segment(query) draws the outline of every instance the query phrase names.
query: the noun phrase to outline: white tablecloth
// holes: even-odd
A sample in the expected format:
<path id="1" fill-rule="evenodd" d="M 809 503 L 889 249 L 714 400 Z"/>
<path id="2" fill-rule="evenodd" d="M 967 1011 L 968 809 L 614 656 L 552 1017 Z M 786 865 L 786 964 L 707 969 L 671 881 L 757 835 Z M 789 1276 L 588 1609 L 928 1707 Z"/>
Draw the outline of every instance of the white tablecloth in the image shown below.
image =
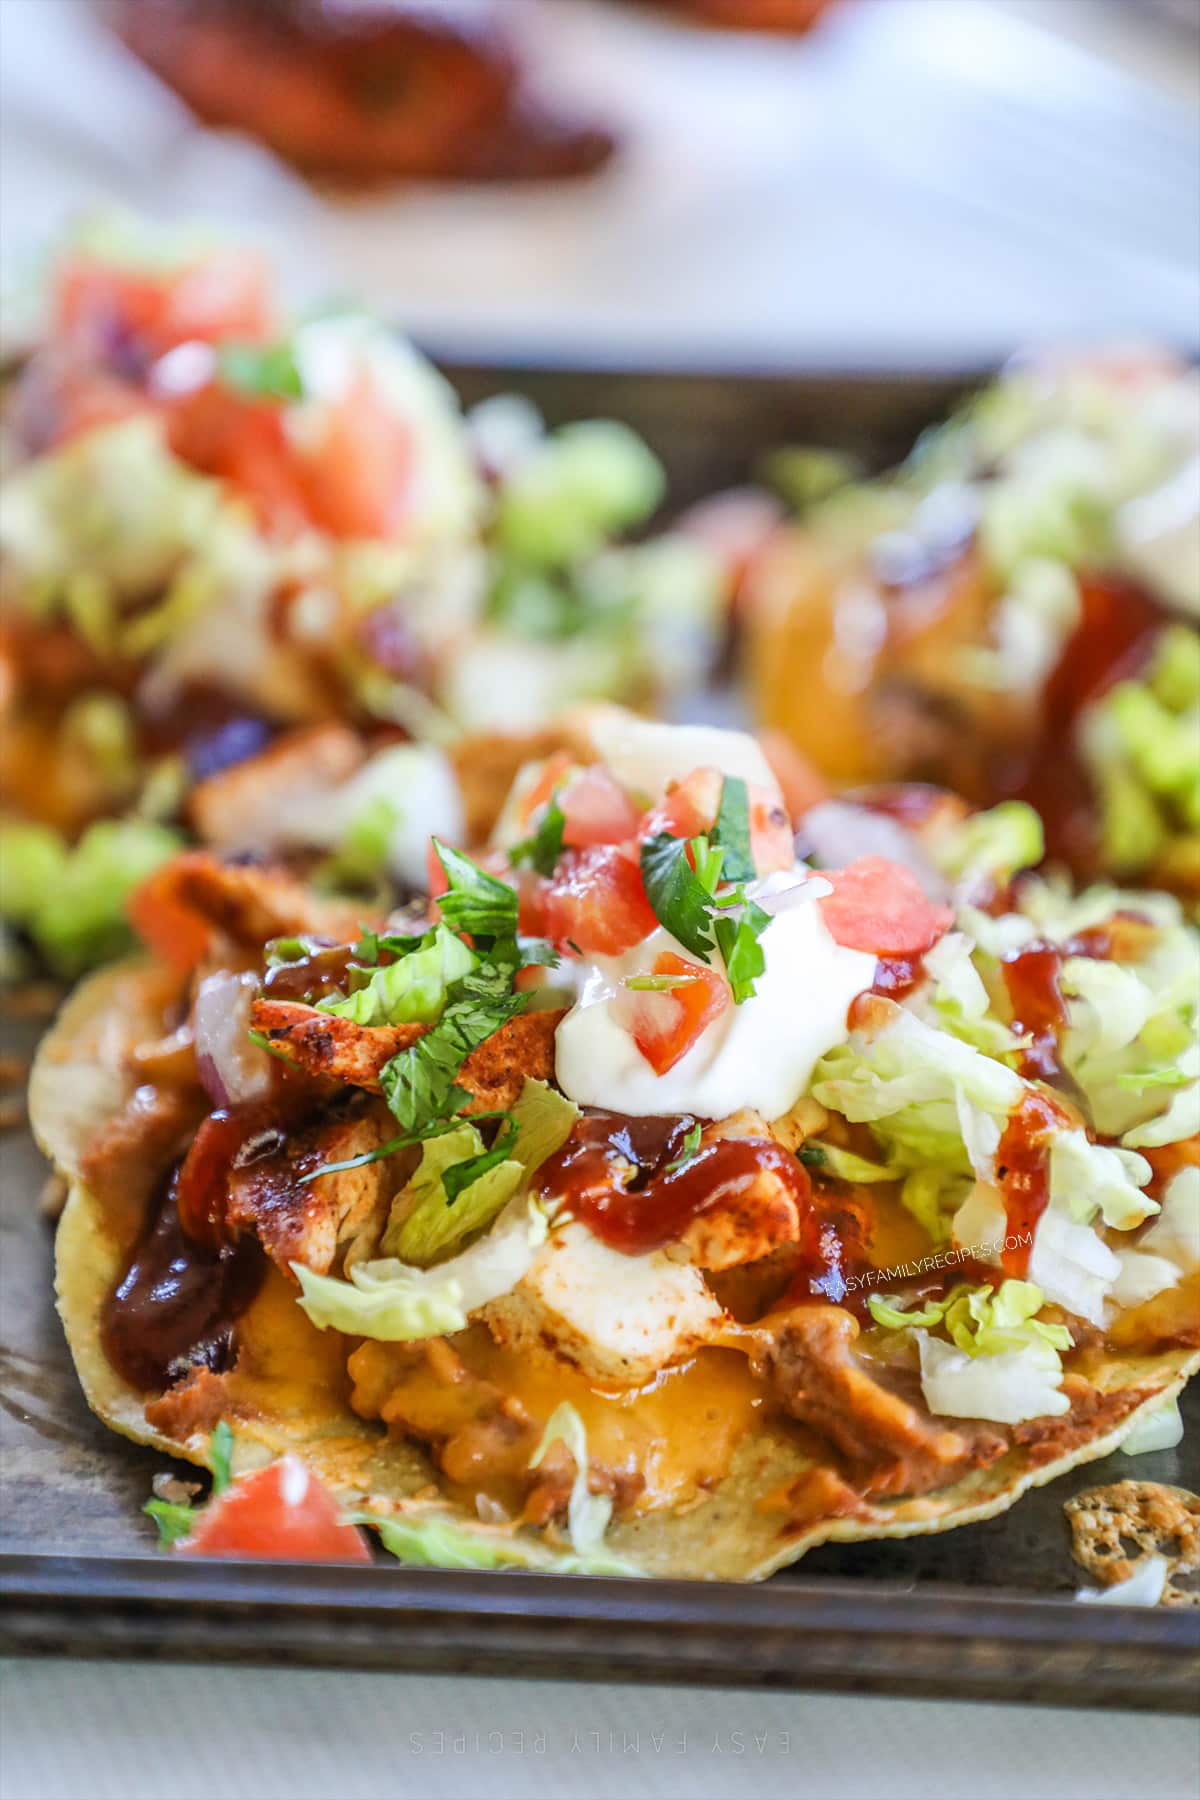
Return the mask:
<path id="1" fill-rule="evenodd" d="M 358 1674 L 44 1662 L 8 1665 L 0 1685 L 0 1800 L 463 1800 L 734 1800 L 1132 1800 L 1194 1800 L 1200 1788 L 1200 1744 L 1194 1722 L 1133 1715 L 856 1698 L 536 1682 Z"/>
<path id="2" fill-rule="evenodd" d="M 1046 0 L 1013 13 L 983 0 L 849 0 L 802 42 L 694 31 L 647 10 L 595 0 L 506 0 L 517 20 L 532 24 L 549 89 L 571 94 L 624 132 L 624 152 L 594 181 L 517 189 L 417 187 L 337 205 L 321 197 L 246 140 L 193 130 L 179 105 L 72 0 L 0 0 L 0 248 L 8 271 L 73 210 L 122 201 L 171 220 L 201 212 L 266 240 L 301 291 L 359 293 L 433 342 L 461 340 L 478 348 L 742 362 L 987 362 L 1032 341 L 1158 336 L 1191 347 L 1200 335 L 1200 141 L 1193 108 L 1162 87 L 1148 87 L 1029 19 L 1087 21 L 1095 0 Z M 1193 39 L 1158 46 L 1181 76 L 1196 60 Z"/>

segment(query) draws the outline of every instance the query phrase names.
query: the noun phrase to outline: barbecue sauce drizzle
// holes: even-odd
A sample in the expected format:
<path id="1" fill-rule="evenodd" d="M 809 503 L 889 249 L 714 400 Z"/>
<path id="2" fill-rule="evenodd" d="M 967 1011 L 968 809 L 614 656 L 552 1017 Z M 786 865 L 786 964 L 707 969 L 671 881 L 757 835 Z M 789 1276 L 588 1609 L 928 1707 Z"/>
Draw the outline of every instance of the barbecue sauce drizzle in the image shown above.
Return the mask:
<path id="1" fill-rule="evenodd" d="M 628 1255 L 646 1254 L 678 1239 L 694 1219 L 723 1198 L 743 1193 L 764 1171 L 778 1175 L 791 1189 L 804 1219 L 809 1213 L 811 1193 L 806 1170 L 774 1140 L 731 1138 L 705 1145 L 676 1167 L 688 1134 L 698 1122 L 693 1116 L 632 1118 L 592 1109 L 582 1116 L 566 1145 L 539 1170 L 539 1195 L 562 1199 L 570 1213 L 611 1248 Z"/>
<path id="2" fill-rule="evenodd" d="M 265 1269 L 264 1255 L 256 1240 L 248 1238 L 213 1249 L 199 1245 L 182 1229 L 177 1206 L 178 1170 L 166 1179 L 152 1207 L 147 1230 L 138 1243 L 125 1273 L 103 1307 L 100 1339 L 108 1360 L 119 1375 L 137 1390 L 160 1393 L 197 1365 L 219 1373 L 232 1367 L 236 1358 L 235 1325 L 259 1290 Z"/>
<path id="3" fill-rule="evenodd" d="M 123 1276 L 103 1306 L 100 1341 L 111 1364 L 130 1385 L 143 1391 L 161 1392 L 197 1365 L 221 1373 L 236 1361 L 235 1326 L 259 1290 L 266 1268 L 264 1252 L 252 1236 L 230 1240 L 225 1223 L 225 1199 L 231 1173 L 278 1151 L 285 1137 L 276 1097 L 215 1111 L 203 1122 L 185 1158 L 169 1172 L 151 1202 L 147 1224 Z"/>

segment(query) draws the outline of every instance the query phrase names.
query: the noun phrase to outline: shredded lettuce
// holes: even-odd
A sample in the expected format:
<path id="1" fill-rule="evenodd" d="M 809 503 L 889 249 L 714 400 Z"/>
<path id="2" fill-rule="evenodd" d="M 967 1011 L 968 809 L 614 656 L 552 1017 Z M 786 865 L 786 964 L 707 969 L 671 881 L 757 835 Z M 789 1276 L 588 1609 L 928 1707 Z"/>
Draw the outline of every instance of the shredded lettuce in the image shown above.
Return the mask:
<path id="1" fill-rule="evenodd" d="M 15 872 L 18 883 L 17 902 L 25 908 L 20 921 L 33 937 L 49 964 L 63 976 L 73 976 L 130 948 L 134 939 L 125 917 L 125 904 L 137 884 L 182 846 L 178 834 L 148 820 L 99 821 L 88 828 L 73 849 L 53 865 L 53 872 L 35 903 L 31 903 L 32 874 L 46 880 L 46 845 L 38 839 L 19 840 Z M 9 861 L 7 830 L 0 840 L 0 864 Z M 28 861 L 32 845 L 33 857 L 43 859 L 42 871 L 32 870 Z"/>
<path id="2" fill-rule="evenodd" d="M 576 1471 L 568 1504 L 568 1530 L 574 1550 L 581 1558 L 594 1554 L 601 1544 L 611 1518 L 613 1501 L 606 1495 L 593 1494 L 589 1487 L 589 1462 L 585 1427 L 576 1407 L 564 1401 L 554 1409 L 530 1461 L 530 1469 L 539 1468 L 552 1445 L 561 1441 L 573 1458 Z"/>
<path id="3" fill-rule="evenodd" d="M 1069 1398 L 1061 1391 L 1062 1367 L 1058 1353 L 1048 1342 L 1036 1337 L 1015 1348 L 993 1356 L 972 1357 L 951 1344 L 927 1334 L 919 1334 L 922 1393 L 931 1411 L 942 1416 L 986 1419 L 1010 1425 L 1034 1418 L 1062 1415 L 1070 1410 Z"/>
<path id="4" fill-rule="evenodd" d="M 1000 1125 L 1021 1100 L 1026 1085 L 1014 1071 L 897 1006 L 878 1033 L 852 1032 L 848 1043 L 836 1047 L 818 1062 L 811 1091 L 817 1101 L 855 1122 L 868 1122 L 893 1163 L 909 1169 L 937 1165 L 957 1174 L 971 1174 L 972 1165 L 963 1125 L 964 1103 Z"/>
<path id="5" fill-rule="evenodd" d="M 376 1530 L 385 1549 L 404 1565 L 453 1569 L 491 1569 L 512 1568 L 544 1573 L 637 1576 L 642 1572 L 624 1559 L 599 1549 L 588 1554 L 556 1551 L 535 1538 L 517 1533 L 510 1527 L 470 1522 L 421 1502 L 405 1502 L 388 1516 L 364 1511 L 351 1515 L 350 1522 Z"/>
<path id="6" fill-rule="evenodd" d="M 450 987 L 474 969 L 478 959 L 460 936 L 439 923 L 429 934 L 412 940 L 413 947 L 392 962 L 376 969 L 364 987 L 346 996 L 327 997 L 318 1002 L 318 1009 L 365 1026 L 417 1023 L 430 1024 L 442 1016 Z"/>
<path id="7" fill-rule="evenodd" d="M 1133 1428 L 1125 1437 L 1120 1446 L 1121 1452 L 1130 1457 L 1174 1448 L 1183 1441 L 1184 1427 L 1177 1396 L 1172 1396 L 1138 1418 Z"/>
<path id="8" fill-rule="evenodd" d="M 470 1313 L 509 1292 L 525 1276 L 548 1232 L 547 1216 L 535 1203 L 518 1198 L 508 1205 L 491 1229 L 461 1254 L 428 1270 L 411 1267 L 392 1257 L 353 1264 L 348 1281 L 316 1274 L 297 1262 L 291 1265 L 303 1292 L 299 1304 L 314 1325 L 381 1341 L 402 1342 L 464 1330 Z"/>
<path id="9" fill-rule="evenodd" d="M 1019 871 L 1034 867 L 1045 854 L 1044 835 L 1041 819 L 1031 806 L 1019 801 L 1006 801 L 988 810 L 974 814 L 937 838 L 930 848 L 934 859 L 943 872 L 968 884 L 984 877 L 1000 882 L 1009 880 Z"/>
<path id="10" fill-rule="evenodd" d="M 836 1179 L 856 1183 L 874 1183 L 898 1180 L 898 1171 L 884 1164 L 877 1163 L 835 1145 L 814 1140 L 804 1149 L 820 1151 L 820 1158 L 802 1157 L 803 1161 L 812 1161 Z"/>
<path id="11" fill-rule="evenodd" d="M 33 926 L 49 894 L 61 878 L 68 862 L 68 849 L 60 833 L 48 825 L 14 820 L 0 821 L 0 917 L 14 925 Z"/>
<path id="12" fill-rule="evenodd" d="M 485 1228 L 502 1210 L 521 1184 L 524 1172 L 521 1164 L 505 1157 L 486 1168 L 452 1197 L 446 1179 L 452 1169 L 477 1162 L 487 1154 L 478 1130 L 466 1123 L 423 1144 L 419 1167 L 393 1205 L 392 1218 L 383 1236 L 383 1254 L 426 1267 L 471 1235 Z M 510 1146 L 502 1139 L 502 1151 Z"/>
<path id="13" fill-rule="evenodd" d="M 1040 1321 L 1036 1316 L 1045 1304 L 1045 1297 L 1036 1283 L 1009 1278 L 996 1289 L 990 1284 L 975 1288 L 960 1283 L 944 1298 L 910 1310 L 900 1306 L 894 1297 L 871 1295 L 867 1302 L 874 1321 L 890 1329 L 927 1328 L 942 1324 L 956 1347 L 966 1356 L 995 1356 L 1017 1350 L 1036 1337 L 1059 1352 L 1070 1347 L 1072 1340 L 1067 1327 Z"/>
<path id="14" fill-rule="evenodd" d="M 509 1115 L 517 1135 L 511 1154 L 523 1167 L 527 1176 L 531 1175 L 566 1143 L 579 1116 L 578 1107 L 546 1082 L 526 1077 L 520 1094 Z"/>
<path id="15" fill-rule="evenodd" d="M 999 1287 L 958 1285 L 942 1300 L 911 1307 L 901 1306 L 895 1296 L 869 1296 L 868 1307 L 875 1322 L 889 1331 L 915 1330 L 919 1353 L 923 1394 L 932 1411 L 947 1416 L 984 1418 L 1006 1423 L 1066 1412 L 1070 1404 L 1060 1390 L 1062 1375 L 1061 1352 L 1073 1342 L 1066 1327 L 1037 1319 L 1046 1298 L 1032 1282 L 1007 1279 Z M 931 1328 L 944 1328 L 948 1339 L 931 1336 Z"/>
<path id="16" fill-rule="evenodd" d="M 614 421 L 598 420 L 565 426 L 542 441 L 531 453 L 520 460 L 500 488 L 496 513 L 496 536 L 502 551 L 533 568 L 561 566 L 597 550 L 607 537 L 643 521 L 658 507 L 666 482 L 661 464 L 635 432 Z"/>

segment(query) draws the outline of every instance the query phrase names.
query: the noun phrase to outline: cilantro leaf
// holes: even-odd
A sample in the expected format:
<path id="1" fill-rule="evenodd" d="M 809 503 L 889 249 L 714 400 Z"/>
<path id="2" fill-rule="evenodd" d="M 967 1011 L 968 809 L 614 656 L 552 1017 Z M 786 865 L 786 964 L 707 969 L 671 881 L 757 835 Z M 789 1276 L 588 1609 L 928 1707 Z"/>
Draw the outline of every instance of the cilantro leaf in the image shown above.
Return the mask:
<path id="1" fill-rule="evenodd" d="M 232 341 L 222 344 L 217 351 L 217 365 L 220 378 L 228 388 L 250 397 L 298 401 L 304 398 L 303 383 L 291 343 L 285 340 L 269 345 Z"/>
<path id="2" fill-rule="evenodd" d="M 443 1171 L 441 1178 L 447 1204 L 451 1206 L 462 1192 L 490 1170 L 508 1159 L 518 1136 L 518 1129 L 511 1119 L 508 1127 L 499 1135 L 491 1148 L 452 1165 Z"/>
<path id="3" fill-rule="evenodd" d="M 438 904 L 446 924 L 456 931 L 470 934 L 482 948 L 501 938 L 516 938 L 519 898 L 514 888 L 488 873 L 462 853 L 442 843 L 435 837 L 432 842 L 450 887 L 448 892 L 438 897 Z"/>
<path id="4" fill-rule="evenodd" d="M 230 1484 L 232 1479 L 232 1457 L 234 1442 L 232 1429 L 226 1421 L 221 1419 L 210 1433 L 209 1456 L 213 1479 L 213 1495 L 221 1494 Z"/>
<path id="5" fill-rule="evenodd" d="M 534 834 L 511 848 L 508 853 L 510 865 L 515 868 L 527 862 L 543 877 L 552 875 L 562 850 L 566 819 L 555 791 Z"/>
<path id="6" fill-rule="evenodd" d="M 464 995 L 447 1006 L 439 1022 L 383 1066 L 380 1077 L 382 1091 L 392 1113 L 405 1131 L 414 1132 L 460 1112 L 470 1097 L 455 1084 L 465 1058 L 525 1007 L 526 996 L 482 992 L 478 971 L 455 985 Z M 511 971 L 503 971 L 507 986 L 511 989 Z"/>
<path id="7" fill-rule="evenodd" d="M 689 1129 L 684 1139 L 680 1155 L 675 1159 L 666 1165 L 665 1173 L 673 1173 L 682 1168 L 693 1159 L 700 1147 L 702 1127 L 698 1120 Z"/>
<path id="8" fill-rule="evenodd" d="M 723 781 L 719 810 L 711 836 L 713 842 L 723 848 L 723 878 L 729 881 L 743 882 L 754 878 L 756 871 L 751 844 L 748 787 L 744 779 L 726 776 Z"/>
<path id="9" fill-rule="evenodd" d="M 761 934 L 771 922 L 771 916 L 753 901 L 747 901 L 737 921 L 726 915 L 714 921 L 714 934 L 725 965 L 735 1004 L 739 1005 L 754 995 L 756 979 L 765 972 L 766 960 L 760 940 Z"/>
<path id="10" fill-rule="evenodd" d="M 155 1498 L 146 1503 L 142 1509 L 145 1514 L 154 1519 L 159 1535 L 160 1548 L 168 1548 L 189 1536 L 196 1522 L 198 1509 L 185 1503 L 172 1502 Z"/>
<path id="11" fill-rule="evenodd" d="M 824 1150 L 818 1145 L 806 1143 L 797 1151 L 798 1160 L 807 1167 L 820 1168 L 826 1164 L 827 1158 Z"/>
<path id="12" fill-rule="evenodd" d="M 710 902 L 711 891 L 688 860 L 686 842 L 661 832 L 643 843 L 640 854 L 642 879 L 650 905 L 659 922 L 687 949 L 705 963 L 710 961 L 712 949 Z"/>

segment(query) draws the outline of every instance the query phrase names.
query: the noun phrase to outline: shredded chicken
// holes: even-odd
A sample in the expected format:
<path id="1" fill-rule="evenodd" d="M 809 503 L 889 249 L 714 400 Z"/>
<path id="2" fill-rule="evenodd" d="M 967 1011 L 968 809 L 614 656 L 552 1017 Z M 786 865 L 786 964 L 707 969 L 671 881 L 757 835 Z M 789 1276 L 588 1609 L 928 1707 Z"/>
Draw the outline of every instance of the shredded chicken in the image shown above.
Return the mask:
<path id="1" fill-rule="evenodd" d="M 225 862 L 211 852 L 195 851 L 182 854 L 169 865 L 170 885 L 160 898 L 205 922 L 235 943 L 257 949 L 274 937 L 305 933 L 329 937 L 337 942 L 355 939 L 365 912 L 361 904 L 322 898 L 282 869 L 264 865 Z"/>
<path id="2" fill-rule="evenodd" d="M 363 1026 L 303 1004 L 261 997 L 254 1000 L 251 1017 L 254 1029 L 264 1034 L 291 1062 L 314 1075 L 328 1076 L 340 1082 L 378 1093 L 382 1068 L 395 1056 L 411 1046 L 430 1028 L 421 1025 Z M 549 1010 L 517 1015 L 468 1056 L 457 1077 L 458 1084 L 472 1095 L 471 1112 L 512 1107 L 519 1095 L 526 1076 L 549 1081 L 554 1074 L 554 1033 L 563 1011 Z"/>
<path id="3" fill-rule="evenodd" d="M 299 809 L 307 799 L 345 781 L 361 766 L 367 751 L 359 735 L 344 725 L 328 722 L 285 734 L 263 751 L 198 783 L 188 801 L 189 817 L 199 839 L 224 851 L 244 850 L 279 843 L 281 821 L 301 818 Z"/>
<path id="4" fill-rule="evenodd" d="M 969 1469 L 987 1466 L 1006 1450 L 1006 1439 L 980 1426 L 950 1429 L 878 1383 L 852 1349 L 860 1328 L 850 1312 L 827 1303 L 799 1305 L 760 1329 L 760 1362 L 787 1412 L 828 1439 L 850 1462 L 868 1467 L 860 1486 L 865 1494 L 917 1494 L 949 1485 Z"/>

